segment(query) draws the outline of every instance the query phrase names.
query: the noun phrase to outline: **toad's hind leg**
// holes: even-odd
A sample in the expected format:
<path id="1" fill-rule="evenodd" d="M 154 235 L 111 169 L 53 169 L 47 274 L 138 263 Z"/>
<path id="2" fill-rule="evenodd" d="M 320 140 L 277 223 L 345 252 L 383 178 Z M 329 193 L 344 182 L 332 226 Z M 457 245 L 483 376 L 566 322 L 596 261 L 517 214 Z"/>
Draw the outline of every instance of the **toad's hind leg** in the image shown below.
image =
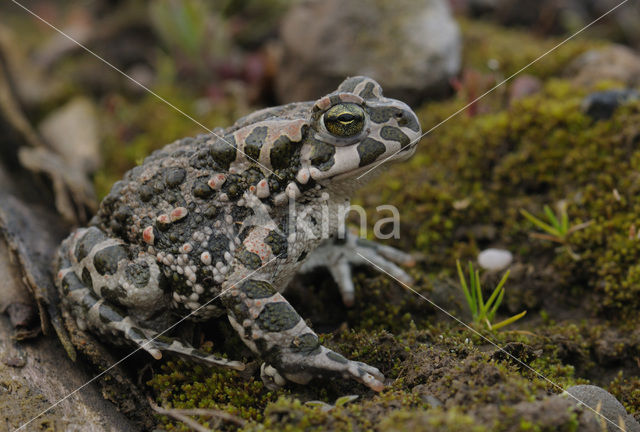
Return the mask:
<path id="1" fill-rule="evenodd" d="M 315 377 L 340 377 L 354 379 L 377 391 L 382 390 L 384 377 L 376 368 L 360 362 L 350 360 L 320 344 L 317 336 L 287 301 L 270 283 L 260 280 L 247 280 L 226 290 L 222 298 L 228 312 L 229 320 L 244 342 L 266 362 L 261 369 L 262 379 L 268 387 L 273 388 L 285 384 L 285 379 L 302 384 Z"/>
<path id="2" fill-rule="evenodd" d="M 161 277 L 154 259 L 138 252 L 133 258 L 124 244 L 108 237 L 95 227 L 77 231 L 64 241 L 58 253 L 56 265 L 57 271 L 56 282 L 65 308 L 69 310 L 81 329 L 88 328 L 95 333 L 101 334 L 111 341 L 117 343 L 127 340 L 150 354 L 158 360 L 162 357 L 161 351 L 172 353 L 211 366 L 218 366 L 240 370 L 246 368 L 242 362 L 232 361 L 197 349 L 184 342 L 164 335 L 160 332 L 139 325 L 126 311 L 130 305 L 139 304 L 138 298 L 146 295 L 145 300 L 152 300 L 162 307 L 163 292 L 159 288 L 159 281 L 152 281 L 152 277 Z"/>

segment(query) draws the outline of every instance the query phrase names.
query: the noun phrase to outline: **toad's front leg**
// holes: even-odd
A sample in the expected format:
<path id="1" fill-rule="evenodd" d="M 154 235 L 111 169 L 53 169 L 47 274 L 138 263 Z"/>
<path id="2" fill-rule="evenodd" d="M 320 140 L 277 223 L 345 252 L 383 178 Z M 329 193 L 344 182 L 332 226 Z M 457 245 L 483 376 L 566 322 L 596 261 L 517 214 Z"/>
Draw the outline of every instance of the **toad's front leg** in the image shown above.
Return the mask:
<path id="1" fill-rule="evenodd" d="M 361 265 L 368 266 L 388 274 L 392 277 L 406 284 L 411 284 L 413 280 L 398 264 L 410 266 L 414 265 L 415 261 L 411 255 L 389 246 L 379 244 L 359 237 L 347 231 L 344 238 L 332 238 L 327 240 L 319 247 L 313 251 L 300 269 L 300 273 L 306 273 L 318 267 L 326 267 L 333 277 L 338 286 L 345 305 L 352 306 L 355 300 L 355 292 L 352 273 L 352 267 Z"/>
<path id="2" fill-rule="evenodd" d="M 261 369 L 263 379 L 268 387 L 272 388 L 283 385 L 286 379 L 296 383 L 305 384 L 315 377 L 327 377 L 336 376 L 355 379 L 376 391 L 382 390 L 384 377 L 376 368 L 360 362 L 350 360 L 320 344 L 316 335 L 282 295 L 268 282 L 257 278 L 241 282 L 227 290 L 223 295 L 223 302 L 227 308 L 229 320 L 245 343 L 265 361 Z"/>

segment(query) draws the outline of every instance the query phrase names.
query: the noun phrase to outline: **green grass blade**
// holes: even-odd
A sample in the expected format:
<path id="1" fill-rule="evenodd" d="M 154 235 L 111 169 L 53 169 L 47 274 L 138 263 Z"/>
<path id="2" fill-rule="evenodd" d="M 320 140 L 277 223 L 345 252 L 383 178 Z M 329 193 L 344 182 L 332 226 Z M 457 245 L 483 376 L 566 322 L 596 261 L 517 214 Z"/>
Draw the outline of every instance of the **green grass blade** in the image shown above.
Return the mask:
<path id="1" fill-rule="evenodd" d="M 520 209 L 520 213 L 531 222 L 539 228 L 548 233 L 554 236 L 562 237 L 562 234 L 552 226 L 545 223 L 530 213 L 523 209 Z"/>
<path id="2" fill-rule="evenodd" d="M 501 287 L 500 290 L 498 297 L 495 303 L 491 309 L 488 313 L 489 319 L 493 320 L 494 317 L 497 310 L 502 302 L 505 293 L 505 289 Z"/>
<path id="3" fill-rule="evenodd" d="M 469 280 L 469 288 L 471 296 L 473 300 L 475 313 L 474 320 L 479 315 L 481 311 L 479 310 L 477 297 L 476 282 L 474 277 L 475 273 L 474 272 L 473 265 L 469 260 L 468 264 Z"/>
<path id="4" fill-rule="evenodd" d="M 562 202 L 564 203 L 561 203 L 560 211 L 561 217 L 561 230 L 564 235 L 568 234 L 569 228 L 569 224 L 567 208 L 566 203 Z"/>
<path id="5" fill-rule="evenodd" d="M 493 302 L 496 298 L 501 290 L 507 279 L 509 275 L 510 271 L 508 270 L 503 276 L 498 284 L 485 304 L 487 309 L 491 310 Z M 498 302 L 497 307 L 500 303 Z"/>
<path id="6" fill-rule="evenodd" d="M 502 321 L 496 324 L 492 325 L 492 330 L 497 330 L 510 324 L 520 319 L 525 316 L 527 311 L 526 310 L 522 312 L 509 318 Z"/>
<path id="7" fill-rule="evenodd" d="M 546 204 L 543 209 L 547 217 L 551 223 L 554 228 L 560 233 L 562 232 L 562 227 L 557 217 L 550 207 Z"/>
<path id="8" fill-rule="evenodd" d="M 494 289 L 486 303 L 486 309 L 489 310 L 489 314 L 495 313 L 498 308 L 502 302 L 502 297 L 504 294 L 502 287 L 503 287 L 509 276 L 509 270 L 501 277 L 503 278 L 498 282 L 498 286 Z M 494 299 L 495 301 L 497 297 L 497 301 L 494 305 Z M 490 319 L 494 317 L 492 314 Z"/>
<path id="9" fill-rule="evenodd" d="M 476 315 L 475 302 L 469 291 L 464 274 L 463 274 L 461 266 L 459 260 L 456 260 L 456 264 L 459 278 L 461 286 L 473 317 L 475 318 Z"/>
<path id="10" fill-rule="evenodd" d="M 510 270 L 507 270 L 503 276 L 498 284 L 496 289 L 499 289 L 503 287 L 503 286 L 506 282 L 510 274 Z"/>
<path id="11" fill-rule="evenodd" d="M 479 275 L 479 271 L 477 269 L 475 272 L 474 284 L 475 283 L 477 295 L 476 293 L 476 300 L 478 305 L 479 313 L 479 317 L 481 317 L 486 316 L 486 312 L 485 305 L 483 300 L 483 296 L 482 291 Z"/>

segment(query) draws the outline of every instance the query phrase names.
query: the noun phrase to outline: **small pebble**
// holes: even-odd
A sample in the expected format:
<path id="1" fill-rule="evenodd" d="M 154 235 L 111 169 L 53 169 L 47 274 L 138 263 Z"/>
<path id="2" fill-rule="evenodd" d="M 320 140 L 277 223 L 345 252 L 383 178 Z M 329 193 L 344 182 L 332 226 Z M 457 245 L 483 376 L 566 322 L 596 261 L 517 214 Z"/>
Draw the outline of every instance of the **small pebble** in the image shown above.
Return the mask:
<path id="1" fill-rule="evenodd" d="M 603 388 L 593 385 L 576 385 L 567 389 L 566 392 L 573 396 L 572 400 L 578 399 L 582 403 L 599 412 L 601 416 L 611 421 L 602 423 L 607 428 L 602 430 L 609 432 L 618 432 L 621 430 L 628 432 L 640 432 L 640 424 L 630 415 L 627 412 L 623 405 L 611 394 Z M 602 422 L 602 418 L 594 413 L 598 422 Z M 618 427 L 624 425 L 622 428 Z"/>
<path id="2" fill-rule="evenodd" d="M 489 248 L 481 252 L 478 256 L 478 264 L 483 268 L 487 270 L 494 271 L 498 271 L 502 270 L 506 268 L 512 263 L 513 259 L 513 255 L 509 251 L 502 249 Z"/>

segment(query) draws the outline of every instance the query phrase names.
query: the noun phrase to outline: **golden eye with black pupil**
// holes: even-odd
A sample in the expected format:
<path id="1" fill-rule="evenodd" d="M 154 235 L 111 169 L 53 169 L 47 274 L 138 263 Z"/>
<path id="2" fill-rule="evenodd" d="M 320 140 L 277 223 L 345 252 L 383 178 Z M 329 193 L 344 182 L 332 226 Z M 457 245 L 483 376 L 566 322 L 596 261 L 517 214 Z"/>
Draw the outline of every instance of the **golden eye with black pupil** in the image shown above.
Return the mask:
<path id="1" fill-rule="evenodd" d="M 344 103 L 335 105 L 325 112 L 323 119 L 327 131 L 336 136 L 341 137 L 351 137 L 357 135 L 363 130 L 365 121 L 364 111 L 359 105 L 352 103 Z"/>

